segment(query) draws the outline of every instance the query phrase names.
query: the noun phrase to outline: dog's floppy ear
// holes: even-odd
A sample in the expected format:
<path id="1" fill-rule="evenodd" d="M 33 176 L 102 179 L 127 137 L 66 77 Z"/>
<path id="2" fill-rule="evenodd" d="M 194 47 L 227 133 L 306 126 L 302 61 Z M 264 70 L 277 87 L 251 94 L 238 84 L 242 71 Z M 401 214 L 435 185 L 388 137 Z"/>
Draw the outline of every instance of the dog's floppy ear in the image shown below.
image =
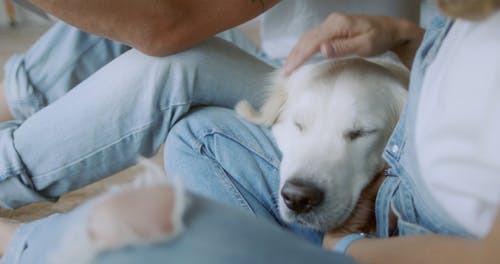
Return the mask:
<path id="1" fill-rule="evenodd" d="M 268 127 L 270 127 L 275 123 L 279 116 L 287 99 L 287 92 L 285 88 L 285 80 L 281 72 L 275 72 L 272 79 L 271 84 L 268 88 L 268 94 L 265 102 L 262 106 L 258 111 L 246 100 L 240 102 L 236 105 L 235 109 L 238 114 L 247 120 L 254 123 Z"/>

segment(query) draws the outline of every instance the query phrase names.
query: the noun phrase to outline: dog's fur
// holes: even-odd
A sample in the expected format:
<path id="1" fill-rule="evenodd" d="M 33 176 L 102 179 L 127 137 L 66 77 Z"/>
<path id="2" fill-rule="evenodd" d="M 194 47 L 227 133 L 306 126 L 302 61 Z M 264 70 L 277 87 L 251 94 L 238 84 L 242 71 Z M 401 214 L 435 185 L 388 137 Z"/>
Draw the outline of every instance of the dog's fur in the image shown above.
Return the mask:
<path id="1" fill-rule="evenodd" d="M 189 198 L 186 194 L 180 179 L 167 177 L 160 166 L 144 158 L 139 158 L 140 164 L 144 169 L 140 176 L 134 182 L 114 187 L 104 194 L 88 202 L 90 207 L 88 218 L 83 225 L 76 224 L 73 228 L 67 231 L 58 248 L 52 256 L 49 262 L 56 264 L 77 263 L 88 263 L 101 252 L 120 248 L 125 246 L 146 244 L 173 239 L 184 230 L 183 216 L 189 205 Z M 127 199 L 142 201 L 147 200 L 147 203 L 136 202 L 131 204 L 127 203 Z M 169 203 L 172 203 L 172 210 L 168 213 Z M 165 197 L 169 197 L 165 200 L 158 200 Z"/>
<path id="2" fill-rule="evenodd" d="M 258 112 L 245 100 L 236 105 L 236 111 L 247 120 L 266 126 L 272 126 L 272 132 L 283 155 L 280 170 L 280 190 L 289 179 L 306 182 L 323 190 L 325 195 L 322 203 L 306 213 L 297 213 L 287 208 L 281 195 L 279 199 L 279 208 L 282 218 L 290 222 L 297 222 L 319 230 L 327 231 L 337 228 L 346 222 L 353 211 L 364 188 L 372 182 L 376 174 L 382 170 L 385 165 L 381 153 L 398 119 L 406 99 L 406 88 L 408 80 L 408 70 L 401 64 L 386 57 L 374 59 L 350 58 L 326 61 L 304 66 L 286 79 L 280 71 L 273 74 L 268 99 Z"/>

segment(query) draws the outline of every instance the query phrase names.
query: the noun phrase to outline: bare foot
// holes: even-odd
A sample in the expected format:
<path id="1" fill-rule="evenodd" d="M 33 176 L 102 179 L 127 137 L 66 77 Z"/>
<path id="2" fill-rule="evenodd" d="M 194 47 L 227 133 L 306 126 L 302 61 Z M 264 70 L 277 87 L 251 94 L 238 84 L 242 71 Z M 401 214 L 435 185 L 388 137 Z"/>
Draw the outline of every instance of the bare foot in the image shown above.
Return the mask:
<path id="1" fill-rule="evenodd" d="M 15 119 L 14 118 L 9 109 L 7 105 L 7 101 L 5 93 L 5 82 L 6 81 L 2 80 L 0 82 L 0 122 L 7 121 Z"/>
<path id="2" fill-rule="evenodd" d="M 21 223 L 5 218 L 0 218 L 0 256 L 3 255 L 12 238 L 12 237 L 17 229 L 21 226 Z"/>

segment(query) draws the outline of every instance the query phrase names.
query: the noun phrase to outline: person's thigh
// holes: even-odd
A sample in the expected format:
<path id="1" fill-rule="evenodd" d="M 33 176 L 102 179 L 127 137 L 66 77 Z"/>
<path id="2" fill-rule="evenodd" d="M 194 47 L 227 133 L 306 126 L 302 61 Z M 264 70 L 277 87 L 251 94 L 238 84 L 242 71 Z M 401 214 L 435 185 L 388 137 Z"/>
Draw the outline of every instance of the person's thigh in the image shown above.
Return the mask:
<path id="1" fill-rule="evenodd" d="M 84 32 L 63 22 L 58 22 L 33 44 L 26 53 L 12 56 L 5 66 L 6 90 L 12 112 L 17 120 L 24 120 L 42 108 L 58 99 L 102 67 L 131 48 L 123 44 Z"/>
<path id="2" fill-rule="evenodd" d="M 258 106 L 265 98 L 265 77 L 274 68 L 225 41 L 217 38 L 212 38 L 186 51 L 162 58 L 146 56 L 135 50 L 130 50 L 109 63 L 58 100 L 34 114 L 4 138 L 0 138 L 0 147 L 10 150 L 8 163 L 0 163 L 0 170 L 7 172 L 0 176 L 0 192 L 7 194 L 0 198 L 0 204 L 6 207 L 15 207 L 27 202 L 40 201 L 40 196 L 55 197 L 100 179 L 134 164 L 138 155 L 152 156 L 164 141 L 170 129 L 192 106 L 209 105 L 232 107 L 243 98 Z M 37 192 L 30 196 L 20 196 L 19 186 L 28 185 L 26 191 Z M 3 182 L 11 181 L 3 187 Z"/>
<path id="3" fill-rule="evenodd" d="M 300 237 L 263 220 L 255 218 L 251 215 L 238 209 L 219 204 L 206 199 L 196 198 L 186 216 L 186 229 L 178 238 L 173 241 L 124 249 L 117 251 L 105 253 L 99 256 L 93 263 L 98 264 L 117 264 L 150 263 L 215 264 L 254 264 L 258 263 L 267 264 L 276 264 L 280 263 L 295 264 L 311 263 L 320 264 L 348 264 L 356 262 L 347 256 L 332 253 L 312 244 Z"/>
<path id="4" fill-rule="evenodd" d="M 307 238 L 314 243 L 321 244 L 323 234 L 294 224 L 285 223 L 280 216 L 278 209 L 279 185 L 279 167 L 281 155 L 270 129 L 252 124 L 238 117 L 233 110 L 214 107 L 197 108 L 176 124 L 167 138 L 164 151 L 165 166 L 168 174 L 182 179 L 187 188 L 196 193 L 223 203 L 243 208 L 261 218 L 265 218 Z"/>
<path id="5" fill-rule="evenodd" d="M 92 258 L 91 263 L 110 264 L 145 263 L 220 264 L 239 263 L 243 264 L 258 263 L 274 264 L 279 263 L 355 263 L 348 257 L 335 254 L 313 245 L 296 235 L 291 233 L 261 219 L 257 219 L 247 212 L 240 209 L 220 204 L 197 196 L 189 195 L 189 202 L 187 210 L 184 214 L 184 230 L 172 240 L 163 240 L 156 243 L 146 243 L 103 252 L 94 257 L 94 251 L 90 251 L 80 248 L 84 244 L 79 240 L 87 240 L 79 236 L 86 235 L 77 230 L 86 230 L 85 226 L 96 200 L 79 207 L 69 213 L 56 215 L 31 223 L 25 224 L 16 234 L 0 263 L 11 264 L 24 264 L 85 263 Z M 74 240 L 67 240 L 70 236 Z"/>

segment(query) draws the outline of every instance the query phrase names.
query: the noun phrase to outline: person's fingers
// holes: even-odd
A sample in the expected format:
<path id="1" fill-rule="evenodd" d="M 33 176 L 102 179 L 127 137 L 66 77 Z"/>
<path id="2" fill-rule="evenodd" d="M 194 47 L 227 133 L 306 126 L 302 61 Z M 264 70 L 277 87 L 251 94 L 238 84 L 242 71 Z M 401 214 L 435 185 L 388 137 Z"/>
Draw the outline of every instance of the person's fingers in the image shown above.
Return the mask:
<path id="1" fill-rule="evenodd" d="M 285 76 L 290 74 L 304 63 L 317 52 L 320 51 L 321 45 L 331 40 L 342 38 L 347 38 L 352 35 L 352 32 L 356 30 L 353 23 L 352 19 L 348 16 L 340 14 L 332 14 L 327 18 L 323 24 L 310 31 L 303 36 L 294 47 L 290 53 L 285 63 L 284 70 Z"/>
<path id="2" fill-rule="evenodd" d="M 290 74 L 299 67 L 312 56 L 318 51 L 321 44 L 324 40 L 325 36 L 322 36 L 320 31 L 316 29 L 305 34 L 294 47 L 287 58 L 285 64 L 284 68 L 284 72 L 285 76 Z"/>
<path id="3" fill-rule="evenodd" d="M 350 55 L 360 55 L 362 56 L 370 53 L 370 47 L 368 47 L 369 43 L 365 35 L 359 35 L 353 38 L 349 38 L 335 39 L 329 40 L 321 44 L 320 49 L 322 55 L 327 58 L 340 57 Z"/>

